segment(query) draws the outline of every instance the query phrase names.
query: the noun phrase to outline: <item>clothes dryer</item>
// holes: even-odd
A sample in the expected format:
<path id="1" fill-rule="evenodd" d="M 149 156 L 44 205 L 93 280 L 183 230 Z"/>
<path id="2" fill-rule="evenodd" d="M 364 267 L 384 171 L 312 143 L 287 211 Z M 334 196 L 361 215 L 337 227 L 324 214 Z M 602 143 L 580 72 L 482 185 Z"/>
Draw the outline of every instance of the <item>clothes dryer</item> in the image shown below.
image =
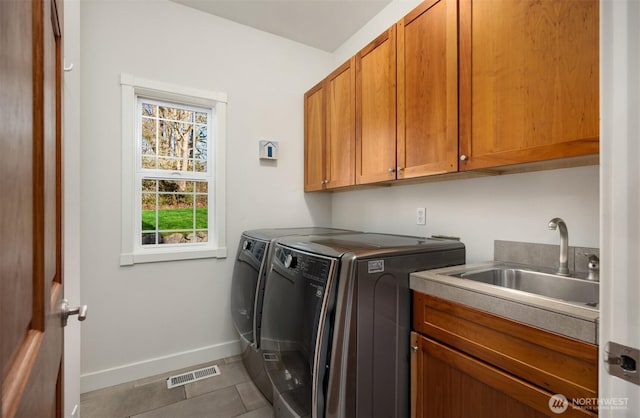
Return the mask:
<path id="1" fill-rule="evenodd" d="M 263 305 L 261 343 L 266 373 L 272 386 L 274 413 L 277 417 L 307 417 L 342 416 L 364 417 L 409 415 L 409 354 L 411 319 L 411 293 L 409 287 L 409 273 L 465 263 L 465 247 L 460 241 L 381 234 L 359 233 L 330 236 L 289 237 L 276 240 L 266 278 Z"/>
<path id="2" fill-rule="evenodd" d="M 285 228 L 249 230 L 242 233 L 233 270 L 231 296 L 231 313 L 234 325 L 241 341 L 243 362 L 249 375 L 266 397 L 271 400 L 272 393 L 271 388 L 266 378 L 259 349 L 259 340 L 264 282 L 263 278 L 266 271 L 265 267 L 272 241 L 278 238 L 295 235 L 316 235 L 321 236 L 333 234 L 351 233 L 355 231 L 318 227 L 306 227 L 304 228 Z"/>

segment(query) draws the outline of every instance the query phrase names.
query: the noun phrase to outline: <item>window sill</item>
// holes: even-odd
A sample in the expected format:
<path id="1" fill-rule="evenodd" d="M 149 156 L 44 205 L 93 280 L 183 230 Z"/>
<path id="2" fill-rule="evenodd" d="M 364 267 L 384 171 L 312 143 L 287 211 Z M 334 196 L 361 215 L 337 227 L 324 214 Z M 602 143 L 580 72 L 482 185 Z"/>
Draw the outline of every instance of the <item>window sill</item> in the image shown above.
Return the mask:
<path id="1" fill-rule="evenodd" d="M 227 254 L 227 249 L 223 247 L 215 249 L 195 249 L 193 247 L 186 249 L 175 249 L 175 248 L 164 250 L 143 251 L 131 253 L 124 253 L 120 254 L 120 266 L 128 266 L 136 264 L 147 263 L 171 261 L 211 258 L 226 258 Z"/>

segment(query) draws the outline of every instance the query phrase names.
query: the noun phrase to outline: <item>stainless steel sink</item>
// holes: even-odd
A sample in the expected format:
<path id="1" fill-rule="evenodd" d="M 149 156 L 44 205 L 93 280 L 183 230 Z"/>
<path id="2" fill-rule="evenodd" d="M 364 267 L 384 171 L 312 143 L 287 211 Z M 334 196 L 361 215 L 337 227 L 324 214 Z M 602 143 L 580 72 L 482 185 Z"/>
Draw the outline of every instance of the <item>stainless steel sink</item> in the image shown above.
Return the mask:
<path id="1" fill-rule="evenodd" d="M 525 292 L 569 302 L 587 305 L 594 308 L 598 308 L 599 296 L 599 282 L 563 276 L 518 268 L 500 266 L 448 274 L 452 276 Z"/>

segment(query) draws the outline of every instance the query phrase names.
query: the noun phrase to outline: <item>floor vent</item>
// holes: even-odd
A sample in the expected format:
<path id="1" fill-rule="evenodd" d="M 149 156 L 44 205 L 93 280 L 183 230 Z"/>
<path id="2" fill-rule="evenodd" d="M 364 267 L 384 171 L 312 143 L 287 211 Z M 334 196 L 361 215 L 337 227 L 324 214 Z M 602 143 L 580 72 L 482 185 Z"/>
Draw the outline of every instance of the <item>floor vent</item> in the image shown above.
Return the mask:
<path id="1" fill-rule="evenodd" d="M 278 357 L 277 354 L 273 353 L 263 353 L 263 360 L 266 361 L 276 362 L 278 361 Z"/>
<path id="2" fill-rule="evenodd" d="M 208 367 L 188 372 L 178 375 L 169 377 L 167 380 L 167 388 L 169 389 L 181 386 L 197 381 L 205 379 L 210 377 L 217 376 L 221 374 L 219 367 L 217 365 L 213 365 Z"/>

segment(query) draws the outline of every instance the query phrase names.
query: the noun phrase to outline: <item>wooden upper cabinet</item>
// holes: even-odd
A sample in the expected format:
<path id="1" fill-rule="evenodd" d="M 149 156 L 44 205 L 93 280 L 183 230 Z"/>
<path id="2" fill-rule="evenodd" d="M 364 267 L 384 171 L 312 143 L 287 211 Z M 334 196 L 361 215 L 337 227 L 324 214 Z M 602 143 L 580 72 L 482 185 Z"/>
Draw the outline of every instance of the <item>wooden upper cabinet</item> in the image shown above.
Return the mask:
<path id="1" fill-rule="evenodd" d="M 342 187 L 354 185 L 355 179 L 355 58 L 351 58 L 305 94 L 304 98 L 305 124 L 304 128 L 305 148 L 305 177 L 304 190 L 308 192 Z"/>
<path id="2" fill-rule="evenodd" d="M 598 0 L 426 0 L 305 94 L 305 192 L 461 171 L 499 167 L 599 153 L 599 31 Z"/>
<path id="3" fill-rule="evenodd" d="M 326 78 L 326 100 L 326 149 L 325 184 L 327 189 L 349 186 L 355 184 L 355 58 L 351 58 Z"/>
<path id="4" fill-rule="evenodd" d="M 409 178 L 458 171 L 458 53 L 457 0 L 429 0 L 424 2 L 401 20 L 397 25 L 397 178 Z"/>
<path id="5" fill-rule="evenodd" d="M 508 0 L 460 0 L 460 170 L 466 170 L 599 153 L 599 16 L 597 0 L 557 0 L 549 1 L 527 0 L 516 1 Z"/>
<path id="6" fill-rule="evenodd" d="M 356 66 L 356 184 L 364 184 L 396 179 L 396 52 L 395 25 L 385 32 L 356 54 L 355 60 Z"/>
<path id="7" fill-rule="evenodd" d="M 307 92 L 304 96 L 304 191 L 318 191 L 324 188 L 325 171 L 324 152 L 325 120 L 325 116 L 324 95 L 325 91 L 323 83 L 319 83 Z"/>

